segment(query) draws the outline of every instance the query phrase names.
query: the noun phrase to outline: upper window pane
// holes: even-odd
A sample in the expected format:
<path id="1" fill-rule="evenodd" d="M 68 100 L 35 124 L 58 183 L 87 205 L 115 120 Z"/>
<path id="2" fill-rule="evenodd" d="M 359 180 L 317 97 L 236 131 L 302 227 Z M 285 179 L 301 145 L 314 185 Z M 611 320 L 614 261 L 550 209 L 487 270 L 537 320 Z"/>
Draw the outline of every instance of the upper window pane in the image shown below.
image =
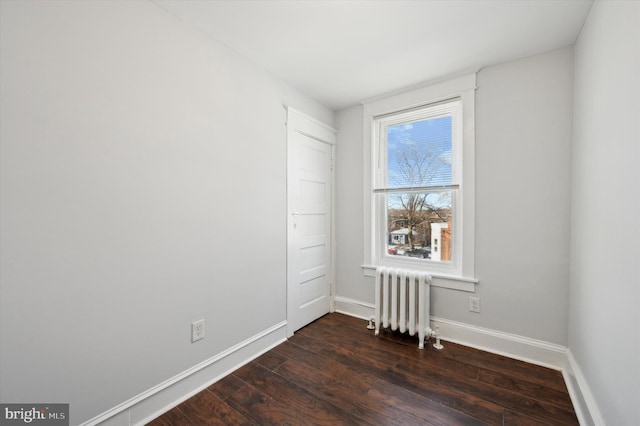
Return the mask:
<path id="1" fill-rule="evenodd" d="M 453 184 L 452 117 L 448 115 L 439 117 L 390 125 L 386 127 L 387 147 L 387 177 L 386 188 L 391 189 L 434 186 L 449 185 Z"/>

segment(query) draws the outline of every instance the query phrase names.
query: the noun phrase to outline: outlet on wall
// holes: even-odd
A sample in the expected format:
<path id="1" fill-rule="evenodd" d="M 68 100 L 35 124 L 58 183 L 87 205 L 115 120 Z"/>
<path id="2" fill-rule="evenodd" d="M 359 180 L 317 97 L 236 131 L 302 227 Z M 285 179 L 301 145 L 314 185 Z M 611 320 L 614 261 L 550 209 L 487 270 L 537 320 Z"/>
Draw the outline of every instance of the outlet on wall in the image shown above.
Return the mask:
<path id="1" fill-rule="evenodd" d="M 191 339 L 192 343 L 202 339 L 204 338 L 204 319 L 200 319 L 191 323 Z"/>
<path id="2" fill-rule="evenodd" d="M 478 297 L 470 296 L 469 299 L 469 311 L 473 312 L 480 313 L 480 298 Z"/>

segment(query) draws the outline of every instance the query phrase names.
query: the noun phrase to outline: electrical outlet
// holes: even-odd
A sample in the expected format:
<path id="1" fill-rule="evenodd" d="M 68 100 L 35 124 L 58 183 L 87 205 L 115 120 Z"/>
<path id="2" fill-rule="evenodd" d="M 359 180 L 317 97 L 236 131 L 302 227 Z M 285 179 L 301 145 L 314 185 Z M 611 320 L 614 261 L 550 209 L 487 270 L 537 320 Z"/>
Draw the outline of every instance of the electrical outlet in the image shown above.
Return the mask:
<path id="1" fill-rule="evenodd" d="M 204 338 L 204 333 L 205 329 L 204 328 L 205 324 L 204 319 L 200 319 L 191 323 L 191 339 L 192 343 L 202 339 Z"/>
<path id="2" fill-rule="evenodd" d="M 469 311 L 473 312 L 480 313 L 480 298 L 471 296 L 469 298 Z"/>

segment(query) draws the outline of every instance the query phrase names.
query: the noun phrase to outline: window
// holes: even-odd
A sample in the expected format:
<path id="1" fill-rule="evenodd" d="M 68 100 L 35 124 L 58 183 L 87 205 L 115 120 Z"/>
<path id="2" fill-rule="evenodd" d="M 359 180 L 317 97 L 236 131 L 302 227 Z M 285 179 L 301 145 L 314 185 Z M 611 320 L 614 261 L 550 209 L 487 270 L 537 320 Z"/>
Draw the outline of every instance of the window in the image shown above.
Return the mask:
<path id="1" fill-rule="evenodd" d="M 459 181 L 460 99 L 449 101 L 375 118 L 376 167 L 374 191 L 377 197 L 376 213 L 385 227 L 385 231 L 379 230 L 380 237 L 385 237 L 380 243 L 384 256 L 407 256 L 427 262 L 451 262 L 453 238 L 455 234 L 454 209 L 460 189 Z"/>
<path id="2" fill-rule="evenodd" d="M 365 243 L 369 248 L 370 258 L 365 260 L 365 269 L 381 265 L 429 271 L 433 276 L 467 282 L 477 282 L 473 277 L 474 165 L 473 109 L 475 85 L 475 74 L 442 83 L 365 104 L 365 137 L 371 156 L 369 182 L 365 186 L 371 200 L 369 218 L 365 218 L 365 226 L 370 226 L 370 240 L 365 236 Z"/>

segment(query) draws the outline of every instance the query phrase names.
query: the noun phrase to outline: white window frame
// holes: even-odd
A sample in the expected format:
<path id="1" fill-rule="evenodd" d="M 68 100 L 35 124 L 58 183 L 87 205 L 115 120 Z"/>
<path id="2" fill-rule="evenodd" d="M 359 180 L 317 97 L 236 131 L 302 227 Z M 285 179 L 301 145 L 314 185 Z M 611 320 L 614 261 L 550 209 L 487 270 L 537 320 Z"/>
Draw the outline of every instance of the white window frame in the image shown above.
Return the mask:
<path id="1" fill-rule="evenodd" d="M 475 285 L 478 281 L 475 277 L 474 265 L 475 177 L 475 104 L 476 74 L 473 73 L 394 95 L 363 102 L 364 110 L 363 146 L 365 155 L 364 174 L 364 257 L 363 268 L 365 275 L 371 276 L 377 266 L 392 266 L 429 272 L 433 278 L 433 285 L 442 287 L 475 292 Z M 460 99 L 461 116 L 461 152 L 459 176 L 460 189 L 454 191 L 453 204 L 453 249 L 451 262 L 426 261 L 402 256 L 389 256 L 385 254 L 387 227 L 385 198 L 373 193 L 374 185 L 378 177 L 376 167 L 378 143 L 377 139 L 378 125 L 376 118 L 438 103 L 455 98 Z"/>

